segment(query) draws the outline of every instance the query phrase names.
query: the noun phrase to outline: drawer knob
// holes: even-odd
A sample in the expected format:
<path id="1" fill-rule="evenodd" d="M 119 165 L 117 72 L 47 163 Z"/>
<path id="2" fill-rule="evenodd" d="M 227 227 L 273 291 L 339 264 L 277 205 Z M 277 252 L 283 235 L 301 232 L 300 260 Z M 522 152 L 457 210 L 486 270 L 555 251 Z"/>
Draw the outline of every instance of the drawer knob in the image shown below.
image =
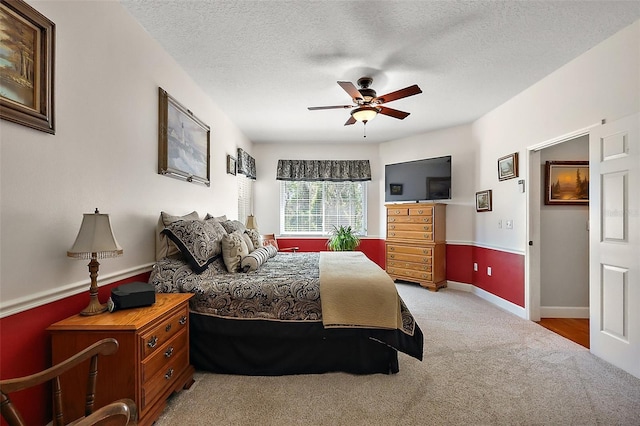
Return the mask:
<path id="1" fill-rule="evenodd" d="M 395 218 L 389 218 L 389 222 L 394 222 L 395 220 Z"/>
<path id="2" fill-rule="evenodd" d="M 174 372 L 174 369 L 172 368 L 170 368 L 164 376 L 166 380 L 169 380 L 172 376 Z"/>
<path id="3" fill-rule="evenodd" d="M 172 355 L 174 351 L 174 349 L 173 347 L 169 347 L 165 352 L 164 354 L 166 358 L 170 358 Z"/>
<path id="4" fill-rule="evenodd" d="M 156 336 L 152 336 L 147 343 L 147 345 L 149 348 L 153 348 L 157 345 L 158 339 L 158 337 Z"/>
<path id="5" fill-rule="evenodd" d="M 390 254 L 390 258 L 393 258 L 391 259 L 395 258 L 395 254 Z"/>
<path id="6" fill-rule="evenodd" d="M 171 330 L 172 326 L 173 325 L 170 324 L 166 325 L 165 330 L 165 332 L 169 332 Z"/>
<path id="7" fill-rule="evenodd" d="M 390 229 L 395 229 L 395 225 L 390 225 Z"/>
<path id="8" fill-rule="evenodd" d="M 421 209 L 419 209 L 418 212 L 418 214 L 421 214 L 419 215 L 423 214 L 423 210 Z"/>
<path id="9" fill-rule="evenodd" d="M 400 213 L 400 210 L 396 210 L 395 213 L 398 214 Z"/>
<path id="10" fill-rule="evenodd" d="M 390 232 L 390 236 L 395 236 L 395 232 Z"/>
<path id="11" fill-rule="evenodd" d="M 395 247 L 389 247 L 390 252 L 391 251 L 394 251 L 395 249 Z"/>
<path id="12" fill-rule="evenodd" d="M 179 320 L 179 324 L 181 325 L 185 325 L 187 322 L 187 316 L 182 316 Z"/>

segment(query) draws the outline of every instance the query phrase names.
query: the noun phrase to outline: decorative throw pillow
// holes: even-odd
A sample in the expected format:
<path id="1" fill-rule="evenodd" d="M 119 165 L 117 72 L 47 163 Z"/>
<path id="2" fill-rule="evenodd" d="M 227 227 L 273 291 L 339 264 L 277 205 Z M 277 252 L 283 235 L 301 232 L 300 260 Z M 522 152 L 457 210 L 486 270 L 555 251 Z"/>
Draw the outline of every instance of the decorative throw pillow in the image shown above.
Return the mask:
<path id="1" fill-rule="evenodd" d="M 247 233 L 246 232 L 241 234 L 242 237 L 247 246 L 249 254 L 255 250 L 255 247 L 251 239 Z"/>
<path id="2" fill-rule="evenodd" d="M 257 248 L 261 246 L 260 237 L 258 230 L 254 229 L 248 229 L 244 231 L 250 238 L 253 244 L 254 248 Z"/>
<path id="3" fill-rule="evenodd" d="M 229 234 L 224 235 L 222 239 L 222 254 L 224 262 L 229 272 L 238 272 L 240 268 L 241 259 L 249 254 L 247 245 L 245 243 L 241 233 L 236 231 Z"/>
<path id="4" fill-rule="evenodd" d="M 156 261 L 166 257 L 173 257 L 171 258 L 179 257 L 180 252 L 177 246 L 164 234 L 161 233 L 165 228 L 167 226 L 174 222 L 181 220 L 199 220 L 198 212 L 194 211 L 184 216 L 179 216 L 171 215 L 162 211 L 157 224 L 156 235 Z"/>
<path id="5" fill-rule="evenodd" d="M 259 247 L 249 254 L 243 257 L 241 261 L 241 271 L 246 272 L 255 271 L 269 259 L 277 254 L 277 250 L 272 246 L 266 246 L 262 247 Z"/>
<path id="6" fill-rule="evenodd" d="M 245 225 L 240 222 L 241 221 L 235 220 L 227 220 L 223 222 L 221 222 L 221 223 L 226 231 L 230 234 L 231 233 L 237 231 L 241 233 L 243 233 L 246 229 Z"/>
<path id="7" fill-rule="evenodd" d="M 207 214 L 205 217 L 205 220 L 212 219 L 214 219 L 218 221 L 219 222 L 224 222 L 228 220 L 226 216 L 227 215 L 218 216 L 214 216 L 208 213 Z"/>
<path id="8" fill-rule="evenodd" d="M 189 263 L 193 271 L 199 274 L 206 270 L 208 265 L 221 253 L 221 242 L 223 237 L 226 233 L 223 227 L 219 223 L 214 220 L 208 220 L 204 221 L 198 220 L 187 221 L 181 220 L 168 225 L 162 232 L 164 234 L 176 244 Z"/>

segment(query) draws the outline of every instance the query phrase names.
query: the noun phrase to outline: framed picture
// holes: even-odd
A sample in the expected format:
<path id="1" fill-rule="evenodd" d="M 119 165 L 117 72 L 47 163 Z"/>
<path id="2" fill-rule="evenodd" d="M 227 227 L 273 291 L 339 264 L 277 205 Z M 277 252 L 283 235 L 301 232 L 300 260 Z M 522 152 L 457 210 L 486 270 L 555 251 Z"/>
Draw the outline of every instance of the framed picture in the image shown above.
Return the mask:
<path id="1" fill-rule="evenodd" d="M 159 88 L 159 158 L 158 173 L 190 182 L 200 183 L 210 187 L 210 128 L 161 88 Z"/>
<path id="2" fill-rule="evenodd" d="M 476 211 L 479 212 L 492 211 L 492 190 L 485 190 L 483 191 L 476 192 Z"/>
<path id="3" fill-rule="evenodd" d="M 14 0 L 9 2 L 3 0 L 0 4 L 0 76 L 0 118 L 38 130 L 53 134 L 55 133 L 54 118 L 54 70 L 55 24 L 34 9 L 22 0 Z"/>
<path id="4" fill-rule="evenodd" d="M 589 161 L 547 161 L 545 164 L 545 198 L 544 203 L 547 205 L 589 205 Z"/>
<path id="5" fill-rule="evenodd" d="M 390 194 L 393 195 L 402 195 L 403 193 L 403 184 L 393 183 L 391 183 L 390 186 Z"/>
<path id="6" fill-rule="evenodd" d="M 507 180 L 513 178 L 518 177 L 518 153 L 516 152 L 503 157 L 498 159 L 498 175 L 499 181 Z"/>
<path id="7" fill-rule="evenodd" d="M 230 155 L 227 155 L 227 173 L 232 175 L 236 175 L 236 158 Z"/>

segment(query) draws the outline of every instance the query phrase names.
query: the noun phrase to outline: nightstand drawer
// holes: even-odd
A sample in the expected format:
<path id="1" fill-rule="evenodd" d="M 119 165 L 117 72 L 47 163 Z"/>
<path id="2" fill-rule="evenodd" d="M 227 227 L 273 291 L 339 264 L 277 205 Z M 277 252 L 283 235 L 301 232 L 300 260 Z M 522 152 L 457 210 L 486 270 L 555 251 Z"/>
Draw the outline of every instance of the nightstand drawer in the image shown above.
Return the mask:
<path id="1" fill-rule="evenodd" d="M 178 355 L 179 352 L 184 350 L 188 344 L 187 334 L 186 331 L 182 331 L 177 335 L 171 339 L 163 346 L 142 362 L 142 379 L 143 383 L 146 383 L 174 358 Z"/>
<path id="2" fill-rule="evenodd" d="M 144 411 L 147 405 L 153 404 L 158 397 L 176 381 L 187 367 L 189 361 L 188 356 L 188 352 L 186 348 L 182 348 L 173 356 L 167 361 L 163 368 L 159 370 L 156 374 L 148 379 L 142 386 L 142 403 L 139 411 Z"/>
<path id="3" fill-rule="evenodd" d="M 188 327 L 188 312 L 186 307 L 183 307 L 160 322 L 159 324 L 147 332 L 140 335 L 142 352 L 141 357 L 143 360 L 158 348 L 163 345 L 174 335 L 180 331 Z"/>

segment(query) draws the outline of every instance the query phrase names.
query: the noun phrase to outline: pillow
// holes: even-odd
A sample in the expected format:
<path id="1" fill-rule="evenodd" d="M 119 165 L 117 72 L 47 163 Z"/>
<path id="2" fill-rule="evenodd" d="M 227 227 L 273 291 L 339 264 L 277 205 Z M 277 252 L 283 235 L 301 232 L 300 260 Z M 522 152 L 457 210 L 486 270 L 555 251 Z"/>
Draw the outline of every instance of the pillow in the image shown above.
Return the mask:
<path id="1" fill-rule="evenodd" d="M 221 223 L 226 231 L 230 234 L 231 233 L 235 231 L 240 231 L 238 232 L 243 233 L 246 229 L 245 225 L 240 222 L 241 221 L 235 220 L 227 220 L 223 222 L 221 222 Z"/>
<path id="2" fill-rule="evenodd" d="M 261 246 L 260 237 L 258 230 L 254 229 L 248 229 L 244 231 L 250 238 L 255 249 Z"/>
<path id="3" fill-rule="evenodd" d="M 169 215 L 169 214 L 162 211 L 157 224 L 156 235 L 156 261 L 166 257 L 173 257 L 171 258 L 179 257 L 180 252 L 176 245 L 164 234 L 161 233 L 168 225 L 179 220 L 199 220 L 198 212 L 194 211 L 186 215 L 182 216 Z"/>
<path id="4" fill-rule="evenodd" d="M 193 271 L 199 274 L 205 271 L 208 265 L 220 255 L 221 251 L 221 240 L 226 233 L 221 225 L 214 220 L 193 220 L 189 221 L 181 220 L 170 224 L 161 232 L 164 234 L 176 244 L 189 263 Z"/>
<path id="5" fill-rule="evenodd" d="M 222 254 L 224 262 L 229 272 L 239 272 L 242 257 L 247 256 L 249 253 L 248 248 L 242 237 L 241 233 L 236 231 L 229 234 L 224 235 L 222 239 Z"/>
<path id="6" fill-rule="evenodd" d="M 246 233 L 242 233 L 241 235 L 248 248 L 248 252 L 250 253 L 254 251 L 255 249 L 255 247 L 249 235 L 245 232 Z"/>
<path id="7" fill-rule="evenodd" d="M 212 219 L 214 219 L 218 221 L 218 222 L 222 222 L 227 221 L 227 219 L 226 215 L 218 216 L 214 216 L 208 213 L 207 214 L 205 217 L 205 220 Z"/>
<path id="8" fill-rule="evenodd" d="M 262 247 L 259 247 L 249 254 L 243 257 L 241 261 L 241 271 L 246 272 L 255 271 L 269 259 L 277 254 L 277 249 L 272 246 L 266 246 Z"/>

